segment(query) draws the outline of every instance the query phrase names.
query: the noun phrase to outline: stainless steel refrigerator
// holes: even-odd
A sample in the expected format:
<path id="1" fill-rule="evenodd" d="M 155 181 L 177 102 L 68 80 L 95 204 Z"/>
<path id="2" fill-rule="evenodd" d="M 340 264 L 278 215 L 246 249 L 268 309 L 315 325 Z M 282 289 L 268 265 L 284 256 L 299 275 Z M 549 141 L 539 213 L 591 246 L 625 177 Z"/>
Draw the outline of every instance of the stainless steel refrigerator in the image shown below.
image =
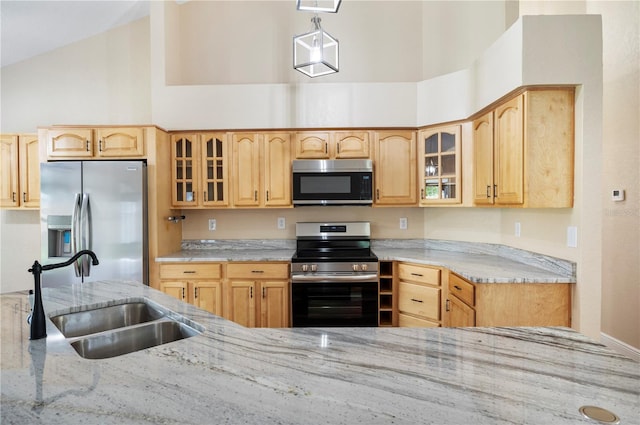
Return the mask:
<path id="1" fill-rule="evenodd" d="M 110 279 L 136 280 L 148 285 L 147 214 L 147 184 L 146 163 L 142 161 L 60 161 L 41 164 L 41 264 L 51 264 L 65 261 L 82 249 L 89 249 L 95 252 L 99 260 L 99 265 L 93 267 L 88 256 L 84 256 L 71 266 L 46 271 L 42 276 L 42 285 L 48 287 L 66 285 L 71 283 Z"/>

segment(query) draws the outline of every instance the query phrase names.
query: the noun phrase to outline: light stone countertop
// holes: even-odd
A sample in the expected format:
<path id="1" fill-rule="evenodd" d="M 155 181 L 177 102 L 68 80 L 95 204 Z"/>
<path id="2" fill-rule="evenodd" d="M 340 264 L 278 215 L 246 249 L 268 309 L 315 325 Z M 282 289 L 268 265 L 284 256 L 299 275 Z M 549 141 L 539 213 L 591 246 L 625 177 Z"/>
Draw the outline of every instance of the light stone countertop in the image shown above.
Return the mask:
<path id="1" fill-rule="evenodd" d="M 640 416 L 640 364 L 568 328 L 337 328 L 249 329 L 212 315 L 136 282 L 105 281 L 43 289 L 46 316 L 78 310 L 87 305 L 103 306 L 125 300 L 150 299 L 205 327 L 202 335 L 105 360 L 83 360 L 47 319 L 48 338 L 29 342 L 27 293 L 16 293 L 0 295 L 2 311 L 1 356 L 1 423 L 86 424 L 403 424 L 594 424 L 579 413 L 580 406 L 593 405 L 607 409 L 620 416 L 622 424 L 635 424 Z"/>
<path id="2" fill-rule="evenodd" d="M 444 267 L 475 283 L 576 283 L 575 264 L 569 261 L 500 245 L 445 241 L 413 240 L 373 240 L 372 249 L 379 259 L 385 261 L 403 261 L 426 265 Z M 281 240 L 228 240 L 224 241 L 185 241 L 181 251 L 157 258 L 155 262 L 199 262 L 268 261 L 290 261 L 295 251 L 295 241 Z"/>

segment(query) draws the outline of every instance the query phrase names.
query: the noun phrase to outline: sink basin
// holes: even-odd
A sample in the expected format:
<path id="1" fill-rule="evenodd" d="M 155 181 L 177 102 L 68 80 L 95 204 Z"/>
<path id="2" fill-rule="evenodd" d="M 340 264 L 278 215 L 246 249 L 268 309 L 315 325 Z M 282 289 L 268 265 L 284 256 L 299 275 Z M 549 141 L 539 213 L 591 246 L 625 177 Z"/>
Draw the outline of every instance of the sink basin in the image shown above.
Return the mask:
<path id="1" fill-rule="evenodd" d="M 82 336 L 152 321 L 159 319 L 165 316 L 166 312 L 159 308 L 144 302 L 134 302 L 71 313 L 55 316 L 50 318 L 54 324 L 66 338 Z"/>
<path id="2" fill-rule="evenodd" d="M 102 359 L 114 357 L 198 335 L 198 331 L 183 323 L 171 320 L 163 320 L 101 333 L 78 339 L 70 344 L 81 357 L 88 359 Z"/>

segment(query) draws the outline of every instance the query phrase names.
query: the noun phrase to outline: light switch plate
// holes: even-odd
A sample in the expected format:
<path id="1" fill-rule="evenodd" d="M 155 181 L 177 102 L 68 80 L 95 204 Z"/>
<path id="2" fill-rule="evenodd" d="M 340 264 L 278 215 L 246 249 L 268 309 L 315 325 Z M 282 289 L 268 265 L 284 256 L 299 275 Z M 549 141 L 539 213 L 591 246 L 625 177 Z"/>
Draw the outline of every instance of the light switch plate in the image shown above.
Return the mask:
<path id="1" fill-rule="evenodd" d="M 208 224 L 209 231 L 215 231 L 216 229 L 216 219 L 209 219 Z"/>
<path id="2" fill-rule="evenodd" d="M 569 247 L 573 247 L 573 248 L 577 247 L 577 236 L 578 238 L 577 231 L 577 227 L 573 226 L 569 226 L 567 229 L 567 246 Z"/>
<path id="3" fill-rule="evenodd" d="M 405 217 L 401 217 L 399 221 L 399 225 L 400 229 L 405 230 L 407 229 L 407 218 Z"/>
<path id="4" fill-rule="evenodd" d="M 286 222 L 284 217 L 278 217 L 277 222 L 277 228 L 280 229 L 285 229 L 286 226 Z"/>

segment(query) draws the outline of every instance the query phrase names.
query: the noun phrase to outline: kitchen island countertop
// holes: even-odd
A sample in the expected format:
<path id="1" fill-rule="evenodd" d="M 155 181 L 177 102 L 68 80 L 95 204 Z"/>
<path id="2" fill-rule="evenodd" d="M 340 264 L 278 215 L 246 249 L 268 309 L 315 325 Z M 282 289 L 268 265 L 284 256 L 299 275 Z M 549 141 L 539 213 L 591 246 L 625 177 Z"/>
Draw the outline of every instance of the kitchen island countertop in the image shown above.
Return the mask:
<path id="1" fill-rule="evenodd" d="M 47 316 L 78 310 L 87 305 L 97 306 L 144 298 L 156 302 L 204 327 L 202 335 L 105 360 L 83 360 L 47 319 L 48 338 L 29 342 L 27 293 L 2 294 L 1 423 L 89 424 L 170 423 L 191 424 L 214 423 L 243 424 L 428 424 L 594 424 L 579 413 L 580 406 L 595 405 L 616 413 L 624 424 L 636 423 L 640 413 L 640 364 L 568 328 L 337 328 L 247 329 L 135 282 L 105 281 L 42 289 Z"/>

